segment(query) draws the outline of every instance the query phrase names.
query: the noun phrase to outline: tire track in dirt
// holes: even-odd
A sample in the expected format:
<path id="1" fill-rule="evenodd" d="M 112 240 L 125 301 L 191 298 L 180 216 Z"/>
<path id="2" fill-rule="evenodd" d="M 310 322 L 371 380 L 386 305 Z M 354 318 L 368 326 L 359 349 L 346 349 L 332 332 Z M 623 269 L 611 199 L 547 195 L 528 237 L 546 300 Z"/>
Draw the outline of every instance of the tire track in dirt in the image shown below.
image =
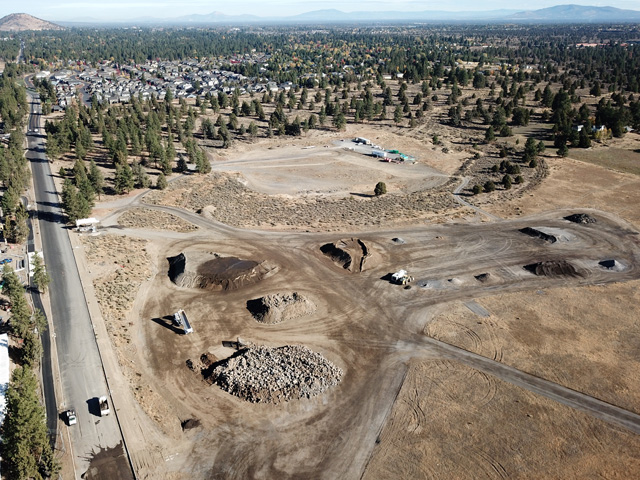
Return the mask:
<path id="1" fill-rule="evenodd" d="M 474 353 L 432 338 L 423 337 L 419 341 L 425 346 L 429 346 L 431 351 L 437 351 L 445 358 L 456 361 L 512 384 L 548 398 L 570 407 L 587 413 L 601 420 L 628 430 L 640 435 L 640 415 L 583 393 L 545 379 L 530 374 Z"/>

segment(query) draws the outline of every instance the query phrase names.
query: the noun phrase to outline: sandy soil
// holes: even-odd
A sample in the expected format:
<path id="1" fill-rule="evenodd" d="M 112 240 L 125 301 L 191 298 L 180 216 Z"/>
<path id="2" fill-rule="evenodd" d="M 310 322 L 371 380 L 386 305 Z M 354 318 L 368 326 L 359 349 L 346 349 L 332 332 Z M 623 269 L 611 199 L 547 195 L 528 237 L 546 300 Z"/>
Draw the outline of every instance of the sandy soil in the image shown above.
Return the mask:
<path id="1" fill-rule="evenodd" d="M 620 284 L 571 288 L 546 289 L 534 292 L 506 294 L 484 298 L 478 302 L 491 314 L 488 318 L 480 317 L 463 304 L 459 303 L 450 306 L 445 313 L 428 324 L 424 333 L 446 342 L 497 360 L 537 376 L 548 379 L 636 412 L 640 412 L 640 386 L 637 381 L 637 372 L 640 367 L 640 361 L 635 353 L 640 347 L 640 320 L 636 314 L 629 314 L 631 307 L 640 301 L 639 281 Z"/>
<path id="2" fill-rule="evenodd" d="M 632 478 L 640 469 L 640 461 L 635 453 L 640 447 L 640 438 L 591 417 L 462 365 L 446 361 L 415 361 L 411 365 L 405 381 L 364 475 L 364 480 L 408 478 L 436 479 L 443 478 L 471 479 L 484 478 L 559 478 L 572 479 L 595 478 Z"/>

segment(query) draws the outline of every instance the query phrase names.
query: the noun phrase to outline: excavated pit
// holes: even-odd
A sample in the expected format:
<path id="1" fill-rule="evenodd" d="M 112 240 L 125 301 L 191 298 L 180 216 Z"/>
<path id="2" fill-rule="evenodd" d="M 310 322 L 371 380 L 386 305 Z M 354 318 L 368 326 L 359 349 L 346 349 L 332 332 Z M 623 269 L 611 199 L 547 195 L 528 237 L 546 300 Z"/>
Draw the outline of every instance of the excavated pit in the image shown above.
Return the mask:
<path id="1" fill-rule="evenodd" d="M 321 252 L 328 257 L 335 263 L 345 269 L 353 273 L 361 272 L 378 264 L 379 260 L 378 256 L 363 240 L 356 238 L 342 239 L 334 243 L 328 243 L 320 247 Z"/>
<path id="2" fill-rule="evenodd" d="M 329 388 L 337 385 L 343 374 L 342 370 L 320 354 L 300 345 L 286 345 L 281 347 L 251 346 L 238 352 L 232 356 L 203 370 L 203 375 L 207 381 L 218 386 L 229 393 L 252 403 L 277 403 L 306 398 L 310 398 L 323 393 Z"/>
<path id="3" fill-rule="evenodd" d="M 531 264 L 524 266 L 524 269 L 538 276 L 555 277 L 582 277 L 586 276 L 585 273 L 579 270 L 572 264 L 564 260 L 559 260 L 557 261 L 547 261 Z"/>
<path id="4" fill-rule="evenodd" d="M 214 253 L 187 252 L 168 258 L 169 264 L 169 270 L 168 274 L 171 281 L 178 286 L 184 288 L 194 288 L 212 290 L 233 290 L 257 283 L 269 275 L 274 273 L 277 269 L 266 262 L 259 262 L 252 260 L 243 260 L 236 257 L 224 257 Z"/>
<path id="5" fill-rule="evenodd" d="M 312 314 L 316 310 L 316 306 L 308 299 L 304 296 L 296 292 L 284 294 L 272 294 L 247 301 L 247 308 L 254 318 L 259 322 L 265 324 L 275 324 Z"/>

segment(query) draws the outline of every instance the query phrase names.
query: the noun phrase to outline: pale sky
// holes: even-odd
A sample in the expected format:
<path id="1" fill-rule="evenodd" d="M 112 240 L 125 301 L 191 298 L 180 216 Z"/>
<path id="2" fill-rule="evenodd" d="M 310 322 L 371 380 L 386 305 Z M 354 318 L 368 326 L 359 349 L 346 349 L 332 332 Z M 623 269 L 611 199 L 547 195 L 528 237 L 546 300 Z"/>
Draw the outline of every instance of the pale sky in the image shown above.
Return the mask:
<path id="1" fill-rule="evenodd" d="M 230 15 L 249 14 L 261 16 L 288 16 L 323 9 L 337 9 L 345 12 L 358 11 L 421 11 L 425 10 L 470 11 L 502 9 L 530 10 L 571 3 L 594 6 L 611 6 L 624 9 L 640 10 L 640 0 L 617 0 L 601 1 L 579 0 L 539 0 L 535 2 L 519 0 L 486 0 L 482 2 L 474 0 L 369 0 L 365 2 L 345 0 L 262 0 L 209 1 L 203 0 L 107 0 L 24 0 L 20 1 L 0 0 L 0 17 L 13 13 L 25 13 L 47 20 L 71 21 L 91 17 L 102 21 L 127 20 L 143 17 L 165 18 L 195 14 L 204 14 L 219 12 Z"/>

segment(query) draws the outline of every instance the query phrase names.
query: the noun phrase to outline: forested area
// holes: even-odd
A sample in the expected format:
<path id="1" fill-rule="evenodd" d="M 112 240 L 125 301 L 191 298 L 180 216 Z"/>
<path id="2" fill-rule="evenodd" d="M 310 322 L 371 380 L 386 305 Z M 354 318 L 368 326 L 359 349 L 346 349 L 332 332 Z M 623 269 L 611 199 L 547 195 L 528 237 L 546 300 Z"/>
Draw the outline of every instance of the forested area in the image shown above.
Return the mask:
<path id="1" fill-rule="evenodd" d="M 640 128 L 639 46 L 623 41 L 636 33 L 633 27 L 606 30 L 597 26 L 491 27 L 456 26 L 388 29 L 362 28 L 357 31 L 341 28 L 313 31 L 290 27 L 243 31 L 225 29 L 141 30 L 71 30 L 66 32 L 33 34 L 28 40 L 28 55 L 35 62 L 63 59 L 96 64 L 111 59 L 113 66 L 150 60 L 196 57 L 202 62 L 248 76 L 248 82 L 291 81 L 291 88 L 254 95 L 241 94 L 239 89 L 202 94 L 196 81 L 195 103 L 174 99 L 170 90 L 164 98 L 132 98 L 128 105 L 108 106 L 92 99 L 91 104 L 68 107 L 61 121 L 47 123 L 47 154 L 53 159 L 70 154 L 74 160 L 73 167 L 60 172 L 65 176 L 63 202 L 70 221 L 89 215 L 97 197 L 105 193 L 119 194 L 151 186 L 153 176 L 159 189 L 173 172 L 186 172 L 188 163 L 204 174 L 210 169 L 204 148 L 228 148 L 236 141 L 252 141 L 259 137 L 300 136 L 313 129 L 344 129 L 347 124 L 392 124 L 398 127 L 415 128 L 431 116 L 434 107 L 446 106 L 445 115 L 435 115 L 441 123 L 457 128 L 484 129 L 480 140 L 489 144 L 513 135 L 513 129 L 533 122 L 550 125 L 556 152 L 564 157 L 570 148 L 588 148 L 591 142 L 624 135 L 627 128 Z M 505 189 L 524 180 L 518 168 L 536 167 L 544 145 L 540 137 L 513 158 L 496 165 Z M 55 102 L 53 85 L 46 80 L 36 83 L 45 106 Z M 597 48 L 578 45 L 586 40 L 597 42 Z M 500 146 L 500 157 L 515 156 Z M 108 179 L 103 173 L 105 166 L 114 172 Z M 492 191 L 489 184 L 479 190 Z M 599 100 L 585 102 L 587 97 Z"/>

